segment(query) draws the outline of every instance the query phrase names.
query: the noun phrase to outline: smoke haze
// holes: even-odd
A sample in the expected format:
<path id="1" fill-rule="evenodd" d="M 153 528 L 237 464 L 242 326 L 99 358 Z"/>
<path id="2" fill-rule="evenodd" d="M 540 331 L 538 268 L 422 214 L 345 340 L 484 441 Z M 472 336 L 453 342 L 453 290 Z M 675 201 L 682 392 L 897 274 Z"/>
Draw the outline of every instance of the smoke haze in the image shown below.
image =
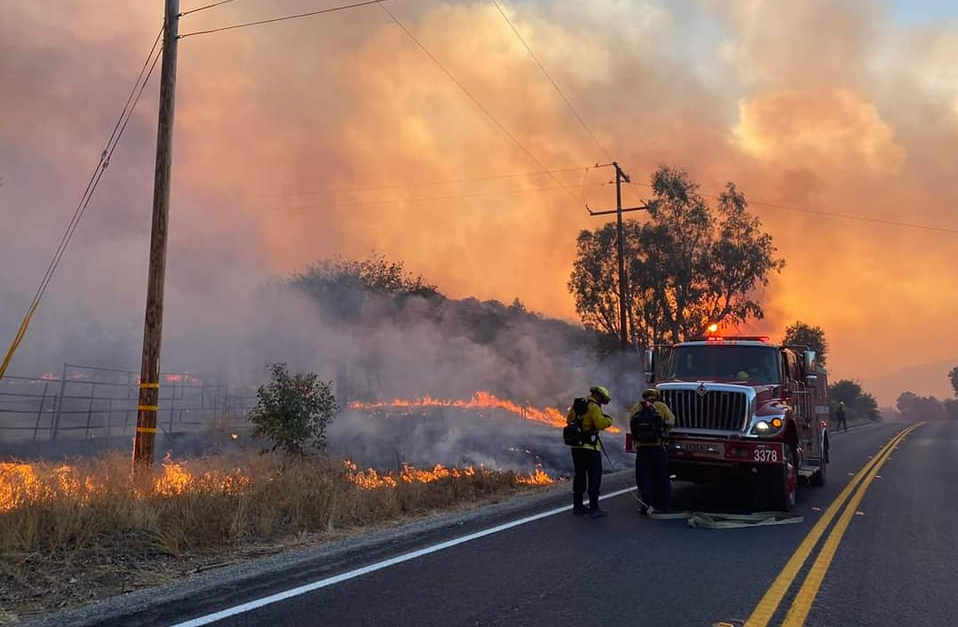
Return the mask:
<path id="1" fill-rule="evenodd" d="M 256 300 L 255 290 L 267 280 L 337 253 L 362 256 L 375 248 L 456 297 L 522 299 L 533 311 L 574 320 L 567 283 L 577 231 L 599 225 L 581 206 L 613 207 L 610 170 L 583 171 L 606 158 L 585 134 L 490 2 L 393 2 L 387 6 L 539 161 L 553 168 L 572 196 L 543 174 L 413 187 L 394 187 L 537 171 L 538 167 L 481 112 L 377 6 L 180 41 L 164 369 L 238 368 L 260 373 L 271 359 L 310 366 L 326 355 L 351 351 L 349 339 L 324 330 L 307 303 Z M 634 177 L 624 202 L 650 196 L 642 185 L 661 162 L 685 168 L 710 193 L 732 179 L 750 200 L 955 229 L 958 133 L 958 26 L 948 21 L 914 25 L 896 21 L 891 4 L 817 0 L 785 4 L 771 0 L 541 2 L 528 0 L 503 7 L 609 153 Z M 27 0 L 11 0 L 0 28 L 0 238 L 0 338 L 11 338 L 161 23 L 162 3 L 75 2 L 50 10 Z M 830 376 L 875 380 L 909 365 L 958 361 L 955 235 L 753 205 L 789 264 L 763 294 L 768 318 L 744 329 L 778 336 L 796 318 L 824 327 L 831 345 Z M 157 94 L 154 76 L 11 369 L 35 375 L 67 360 L 137 368 L 146 272 Z M 431 386 L 467 396 L 498 358 L 474 346 L 442 347 L 425 329 L 379 328 L 376 343 L 403 355 L 414 340 L 426 356 L 418 363 L 434 377 L 391 378 L 402 393 Z M 281 3 L 237 2 L 182 18 L 180 33 L 331 6 L 318 0 L 285 0 Z M 534 373 L 553 356 L 533 346 L 525 362 Z M 891 383 L 873 393 L 889 405 L 904 387 Z M 943 367 L 939 387 L 925 393 L 951 395 Z"/>

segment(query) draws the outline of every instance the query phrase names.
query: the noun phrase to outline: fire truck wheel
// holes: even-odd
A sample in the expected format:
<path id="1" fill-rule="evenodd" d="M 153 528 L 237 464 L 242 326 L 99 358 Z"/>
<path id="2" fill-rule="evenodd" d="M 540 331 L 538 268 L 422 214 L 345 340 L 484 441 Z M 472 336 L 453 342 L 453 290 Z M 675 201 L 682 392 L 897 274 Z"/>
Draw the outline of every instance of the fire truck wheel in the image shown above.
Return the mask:
<path id="1" fill-rule="evenodd" d="M 811 474 L 810 481 L 811 485 L 818 487 L 824 486 L 827 478 L 827 458 L 823 458 L 821 461 L 820 469 L 812 475 Z"/>
<path id="2" fill-rule="evenodd" d="M 790 512 L 796 507 L 798 478 L 795 449 L 793 445 L 785 445 L 785 462 L 781 467 L 767 467 L 766 484 L 773 508 L 779 511 Z"/>

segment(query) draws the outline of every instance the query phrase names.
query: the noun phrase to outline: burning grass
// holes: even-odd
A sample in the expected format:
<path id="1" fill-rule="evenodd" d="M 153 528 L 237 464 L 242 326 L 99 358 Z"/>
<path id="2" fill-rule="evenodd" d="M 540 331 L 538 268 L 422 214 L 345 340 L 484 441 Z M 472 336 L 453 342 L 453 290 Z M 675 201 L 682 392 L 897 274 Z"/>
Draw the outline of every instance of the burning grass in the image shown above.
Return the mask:
<path id="1" fill-rule="evenodd" d="M 566 425 L 566 417 L 564 413 L 553 407 L 539 408 L 528 404 L 521 405 L 512 401 L 500 398 L 487 391 L 477 391 L 469 400 L 438 399 L 427 396 L 413 399 L 406 399 L 398 398 L 388 401 L 366 402 L 353 402 L 349 404 L 349 409 L 369 411 L 386 409 L 399 410 L 410 410 L 429 407 L 439 407 L 456 408 L 472 410 L 499 410 L 509 412 L 523 419 L 561 428 Z M 618 428 L 612 427 L 608 430 L 612 433 L 621 432 Z"/>
<path id="2" fill-rule="evenodd" d="M 178 462 L 168 459 L 143 476 L 132 475 L 128 456 L 117 454 L 67 465 L 48 463 L 0 463 L 0 607 L 27 607 L 29 613 L 53 609 L 42 602 L 53 590 L 83 579 L 94 594 L 60 594 L 74 605 L 141 586 L 159 583 L 178 569 L 158 566 L 166 562 L 242 552 L 250 547 L 283 544 L 298 536 L 331 537 L 428 513 L 498 498 L 553 482 L 541 469 L 529 474 L 495 471 L 479 467 L 418 469 L 405 465 L 393 472 L 362 470 L 352 462 L 318 457 L 295 459 L 253 454 L 240 458 L 207 458 Z"/>
<path id="3" fill-rule="evenodd" d="M 347 459 L 344 463 L 318 457 L 298 459 L 253 455 L 237 460 L 209 458 L 178 462 L 168 459 L 154 472 L 140 478 L 131 473 L 128 456 L 113 455 L 69 465 L 42 462 L 30 464 L 0 463 L 0 552 L 19 552 L 75 550 L 127 539 L 130 533 L 151 539 L 156 549 L 175 555 L 180 550 L 233 544 L 249 539 L 269 540 L 293 533 L 364 525 L 406 514 L 441 508 L 515 490 L 523 486 L 550 484 L 553 480 L 540 470 L 526 474 L 469 467 L 420 469 L 404 465 L 396 472 L 381 473 L 373 469 L 361 470 Z"/>

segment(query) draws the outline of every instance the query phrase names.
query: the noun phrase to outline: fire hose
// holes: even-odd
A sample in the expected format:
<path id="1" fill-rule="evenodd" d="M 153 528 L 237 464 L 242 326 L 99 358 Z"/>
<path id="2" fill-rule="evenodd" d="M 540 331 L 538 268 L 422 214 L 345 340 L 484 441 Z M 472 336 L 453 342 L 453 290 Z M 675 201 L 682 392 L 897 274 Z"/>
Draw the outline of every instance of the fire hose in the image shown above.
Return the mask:
<path id="1" fill-rule="evenodd" d="M 635 496 L 638 511 L 651 519 L 666 520 L 687 519 L 690 528 L 716 529 L 728 529 L 801 523 L 805 519 L 801 515 L 778 511 L 763 511 L 746 514 L 714 513 L 691 511 L 669 512 L 656 512 L 654 508 L 644 503 L 636 493 Z"/>

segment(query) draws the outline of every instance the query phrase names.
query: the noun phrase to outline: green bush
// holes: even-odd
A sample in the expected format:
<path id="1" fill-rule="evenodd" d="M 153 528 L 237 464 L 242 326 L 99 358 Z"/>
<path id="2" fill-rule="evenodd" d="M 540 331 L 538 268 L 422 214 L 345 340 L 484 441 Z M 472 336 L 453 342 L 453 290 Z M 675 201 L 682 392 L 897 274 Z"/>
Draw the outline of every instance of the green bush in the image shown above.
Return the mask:
<path id="1" fill-rule="evenodd" d="M 326 429 L 340 410 L 331 388 L 331 384 L 318 380 L 318 375 L 313 373 L 290 375 L 284 362 L 270 365 L 272 381 L 259 387 L 257 393 L 257 404 L 248 414 L 249 421 L 253 424 L 252 436 L 265 438 L 273 443 L 272 450 L 280 449 L 289 455 L 304 455 L 308 447 L 323 451 L 326 446 Z"/>

